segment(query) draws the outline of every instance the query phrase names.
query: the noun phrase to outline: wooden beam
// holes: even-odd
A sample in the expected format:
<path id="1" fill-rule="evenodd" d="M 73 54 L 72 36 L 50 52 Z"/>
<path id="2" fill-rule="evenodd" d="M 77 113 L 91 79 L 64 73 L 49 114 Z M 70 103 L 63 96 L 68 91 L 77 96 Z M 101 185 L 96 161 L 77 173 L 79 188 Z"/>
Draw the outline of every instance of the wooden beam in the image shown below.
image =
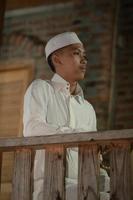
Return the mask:
<path id="1" fill-rule="evenodd" d="M 2 43 L 2 34 L 4 22 L 4 16 L 6 4 L 6 0 L 0 0 L 0 47 Z"/>
<path id="2" fill-rule="evenodd" d="M 65 200 L 65 180 L 66 158 L 65 148 L 64 150 L 63 146 L 53 146 L 55 147 L 50 147 L 46 148 L 45 159 L 45 168 L 44 185 L 44 200 Z"/>
<path id="3" fill-rule="evenodd" d="M 116 96 L 116 52 L 116 45 L 118 38 L 118 24 L 120 8 L 120 0 L 113 0 L 114 14 L 114 15 L 112 23 L 112 31 L 113 29 L 112 38 L 112 42 L 111 59 L 111 64 L 110 62 L 111 68 L 111 78 L 110 82 L 111 82 L 109 98 L 109 105 L 108 114 L 107 129 L 114 129 L 115 116 L 115 112 Z"/>
<path id="4" fill-rule="evenodd" d="M 2 169 L 2 152 L 0 150 L 0 193 L 1 191 L 1 181 Z"/>
<path id="5" fill-rule="evenodd" d="M 78 171 L 79 171 L 78 176 L 78 200 L 98 200 L 99 198 L 99 192 L 98 187 L 99 189 L 98 182 L 99 175 L 100 169 L 100 164 L 98 158 L 98 149 L 97 145 L 84 145 L 79 147 L 79 157 L 78 166 L 79 164 Z"/>
<path id="6" fill-rule="evenodd" d="M 124 142 L 133 142 L 133 129 L 126 129 L 124 130 L 115 130 L 109 131 L 89 132 L 76 133 L 68 134 L 59 134 L 43 136 L 30 137 L 14 138 L 1 138 L 0 141 L 0 147 L 2 151 L 2 149 L 5 151 L 12 151 L 17 148 L 21 148 L 19 147 L 26 148 L 39 149 L 49 146 L 47 145 L 57 144 L 61 144 L 71 146 L 77 146 L 78 144 L 85 143 L 89 143 L 87 142 L 94 143 L 101 143 L 109 144 L 113 142 L 120 141 L 120 140 Z"/>
<path id="7" fill-rule="evenodd" d="M 116 144 L 111 151 L 111 158 L 110 162 L 111 170 L 111 200 L 131 200 L 131 174 L 130 170 L 131 166 L 130 157 L 130 145 L 128 144 Z"/>
<path id="8" fill-rule="evenodd" d="M 15 153 L 15 163 L 13 177 L 13 182 L 12 199 L 15 200 L 30 200 L 31 198 L 32 193 L 31 188 L 31 176 L 32 158 L 32 154 L 30 150 L 17 150 Z"/>

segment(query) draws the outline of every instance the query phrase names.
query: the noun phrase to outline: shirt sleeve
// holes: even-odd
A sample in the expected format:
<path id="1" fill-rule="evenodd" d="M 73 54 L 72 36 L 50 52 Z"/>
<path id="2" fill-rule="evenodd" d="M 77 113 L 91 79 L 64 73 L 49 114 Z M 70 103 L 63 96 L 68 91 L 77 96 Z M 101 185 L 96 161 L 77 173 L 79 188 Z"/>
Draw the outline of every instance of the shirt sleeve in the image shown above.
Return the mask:
<path id="1" fill-rule="evenodd" d="M 88 131 L 91 131 L 89 132 L 93 131 L 97 131 L 97 125 L 96 114 L 94 109 L 92 105 L 88 102 L 87 103 L 89 107 L 88 110 L 89 108 L 89 118 Z"/>
<path id="2" fill-rule="evenodd" d="M 49 86 L 47 82 L 42 80 L 38 80 L 40 79 L 33 81 L 33 83 L 28 88 L 24 97 L 23 124 L 23 134 L 25 137 L 32 136 L 50 135 L 60 133 L 69 133 L 76 132 L 76 130 L 74 130 L 69 127 L 60 127 L 53 124 L 50 124 L 46 122 L 47 109 L 48 105 L 48 100 Z"/>
<path id="3" fill-rule="evenodd" d="M 92 127 L 92 131 L 97 131 L 97 125 L 96 114 L 94 108 L 92 106 L 92 122 L 91 120 Z"/>

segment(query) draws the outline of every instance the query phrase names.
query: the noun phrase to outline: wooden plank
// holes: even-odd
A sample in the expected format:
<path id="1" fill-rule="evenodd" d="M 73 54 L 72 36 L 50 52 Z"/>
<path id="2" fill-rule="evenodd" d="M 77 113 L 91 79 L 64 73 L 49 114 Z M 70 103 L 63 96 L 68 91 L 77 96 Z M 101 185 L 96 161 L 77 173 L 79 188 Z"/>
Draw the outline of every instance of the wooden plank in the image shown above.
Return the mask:
<path id="1" fill-rule="evenodd" d="M 115 113 L 116 101 L 116 69 L 117 65 L 116 62 L 117 50 L 116 46 L 118 41 L 118 26 L 120 14 L 120 0 L 113 0 L 112 3 L 113 8 L 112 13 L 113 13 L 112 30 L 112 34 L 111 51 L 110 64 L 111 72 L 111 76 L 109 96 L 109 106 L 108 113 L 107 128 L 109 129 L 113 129 L 114 126 L 115 128 L 114 122 L 115 124 L 115 119 L 116 111 Z"/>
<path id="2" fill-rule="evenodd" d="M 12 187 L 11 183 L 5 183 L 3 184 L 2 182 L 0 196 L 0 200 L 11 200 L 11 191 Z"/>
<path id="3" fill-rule="evenodd" d="M 22 65 L 22 63 L 19 67 L 19 63 L 14 61 L 14 63 L 8 62 L 10 63 L 5 62 L 4 64 L 0 63 L 0 113 L 1 113 L 0 118 L 0 137 L 13 137 L 22 136 L 22 125 L 23 105 L 23 99 L 25 91 L 27 87 L 27 86 L 31 80 L 31 73 L 33 69 L 33 65 L 32 64 L 30 68 L 30 63 L 27 63 L 27 67 L 26 68 L 26 63 Z M 10 67 L 7 71 L 8 66 L 10 66 Z"/>
<path id="4" fill-rule="evenodd" d="M 0 200 L 11 200 L 11 193 L 9 192 L 1 192 L 0 195 Z"/>
<path id="5" fill-rule="evenodd" d="M 78 200 L 97 200 L 99 199 L 98 182 L 99 171 L 100 169 L 98 157 L 98 150 L 97 145 L 85 145 L 87 146 L 83 146 L 79 147 L 79 162 L 78 187 Z"/>
<path id="6" fill-rule="evenodd" d="M 1 190 L 1 181 L 2 169 L 2 152 L 0 150 L 0 192 Z"/>
<path id="7" fill-rule="evenodd" d="M 0 137 L 13 137 L 22 136 L 22 128 L 23 106 L 23 99 L 25 91 L 30 82 L 33 77 L 33 73 L 34 67 L 33 61 L 29 60 L 22 61 L 17 59 L 7 59 L 7 61 L 0 61 Z M 12 176 L 14 156 L 12 151 L 8 153 L 3 153 L 2 174 L 1 180 L 2 184 L 2 189 L 8 189 L 7 185 L 5 183 L 9 184 L 10 182 L 11 184 Z M 6 188 L 3 187 L 5 186 Z"/>
<path id="8" fill-rule="evenodd" d="M 62 146 L 51 146 L 53 147 L 49 147 L 46 149 L 45 160 L 45 169 L 44 186 L 44 200 L 65 200 L 65 171 L 66 167 L 65 150 Z"/>
<path id="9" fill-rule="evenodd" d="M 131 156 L 131 188 L 133 188 L 133 148 L 132 147 Z M 131 199 L 133 199 L 133 189 L 131 191 Z"/>
<path id="10" fill-rule="evenodd" d="M 32 137 L 22 138 L 0 138 L 0 148 L 1 148 L 5 151 L 13 151 L 15 148 L 20 147 L 18 148 L 23 147 L 28 148 L 39 149 L 43 148 L 49 145 L 50 144 L 62 144 L 70 146 L 73 146 L 74 143 L 78 145 L 79 144 L 82 142 L 85 143 L 89 142 L 94 143 L 101 143 L 101 144 L 105 142 L 105 144 L 109 144 L 116 140 L 129 140 L 129 142 L 133 142 L 133 129 L 127 129 L 123 130 L 112 130 L 108 131 L 90 132 L 77 133 L 67 134 L 59 134 L 43 136 Z M 3 149 L 6 148 L 8 149 Z"/>
<path id="11" fill-rule="evenodd" d="M 14 157 L 14 152 L 3 152 L 2 161 L 2 171 L 1 182 L 4 183 L 9 183 L 9 182 L 11 183 L 13 172 Z"/>
<path id="12" fill-rule="evenodd" d="M 31 162 L 31 150 L 27 150 L 23 149 L 21 150 L 17 150 L 15 153 L 15 162 L 13 178 L 12 198 L 12 200 L 30 200 L 31 198 Z"/>
<path id="13" fill-rule="evenodd" d="M 22 58 L 10 58 L 6 60 L 0 60 L 0 72 L 4 71 L 5 73 L 5 71 L 18 70 L 25 69 L 29 70 L 28 74 L 29 78 L 29 82 L 33 79 L 34 75 L 34 71 L 35 65 L 34 60 L 29 58 L 25 59 L 27 58 L 24 59 Z"/>
<path id="14" fill-rule="evenodd" d="M 126 144 L 116 144 L 111 151 L 110 166 L 111 164 L 111 200 L 131 200 L 131 188 L 130 171 L 130 145 L 125 143 Z"/>

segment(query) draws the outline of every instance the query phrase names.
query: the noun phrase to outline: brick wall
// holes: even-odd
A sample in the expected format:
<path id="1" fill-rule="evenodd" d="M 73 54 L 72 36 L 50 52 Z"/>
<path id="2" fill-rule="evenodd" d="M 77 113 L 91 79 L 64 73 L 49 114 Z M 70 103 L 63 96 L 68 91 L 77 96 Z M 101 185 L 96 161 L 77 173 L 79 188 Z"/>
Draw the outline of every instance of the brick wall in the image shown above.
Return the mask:
<path id="1" fill-rule="evenodd" d="M 109 114 L 108 112 L 110 89 L 110 83 L 111 63 L 112 41 L 112 37 L 114 28 L 113 24 L 114 14 L 114 1 L 104 0 L 99 1 L 99 0 L 92 1 L 92 0 L 84 0 L 80 1 L 76 1 L 65 3 L 55 4 L 48 6 L 37 8 L 37 10 L 31 9 L 26 12 L 26 11 L 10 13 L 6 15 L 5 22 L 5 26 L 3 34 L 4 38 L 4 44 L 1 50 L 1 59 L 5 59 L 19 57 L 24 58 L 31 57 L 35 59 L 36 65 L 36 78 L 40 77 L 44 78 L 48 78 L 52 75 L 44 58 L 44 46 L 47 40 L 54 35 L 61 32 L 66 31 L 75 31 L 79 36 L 84 43 L 87 53 L 89 61 L 88 62 L 88 68 L 85 79 L 81 83 L 84 90 L 86 99 L 91 102 L 94 106 L 97 115 L 98 121 L 98 129 L 107 129 L 107 122 Z"/>

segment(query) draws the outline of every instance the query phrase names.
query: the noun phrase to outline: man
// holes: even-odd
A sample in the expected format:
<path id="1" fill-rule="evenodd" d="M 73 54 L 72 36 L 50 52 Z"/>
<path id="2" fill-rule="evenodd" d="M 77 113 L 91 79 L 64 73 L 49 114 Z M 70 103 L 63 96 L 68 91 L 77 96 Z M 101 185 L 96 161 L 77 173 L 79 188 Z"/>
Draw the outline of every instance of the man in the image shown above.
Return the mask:
<path id="1" fill-rule="evenodd" d="M 76 132 L 96 131 L 96 119 L 95 112 L 92 106 L 84 99 L 83 92 L 81 88 L 78 83 L 78 81 L 83 79 L 85 75 L 87 64 L 86 53 L 83 44 L 79 39 L 75 32 L 65 32 L 65 33 L 59 34 L 49 40 L 45 48 L 46 58 L 51 68 L 55 73 L 51 80 L 36 80 L 31 84 L 26 92 L 24 100 L 24 116 L 23 120 L 24 124 L 24 136 L 36 136 L 60 133 L 60 134 L 64 134 Z M 77 150 L 73 149 L 69 149 L 67 153 L 68 153 L 68 177 L 66 177 L 66 192 L 67 200 L 69 199 L 76 200 L 76 190 L 78 158 L 78 154 Z M 34 200 L 42 200 L 43 198 L 42 189 L 43 191 L 44 157 L 42 151 L 37 151 L 35 159 L 34 174 Z"/>

